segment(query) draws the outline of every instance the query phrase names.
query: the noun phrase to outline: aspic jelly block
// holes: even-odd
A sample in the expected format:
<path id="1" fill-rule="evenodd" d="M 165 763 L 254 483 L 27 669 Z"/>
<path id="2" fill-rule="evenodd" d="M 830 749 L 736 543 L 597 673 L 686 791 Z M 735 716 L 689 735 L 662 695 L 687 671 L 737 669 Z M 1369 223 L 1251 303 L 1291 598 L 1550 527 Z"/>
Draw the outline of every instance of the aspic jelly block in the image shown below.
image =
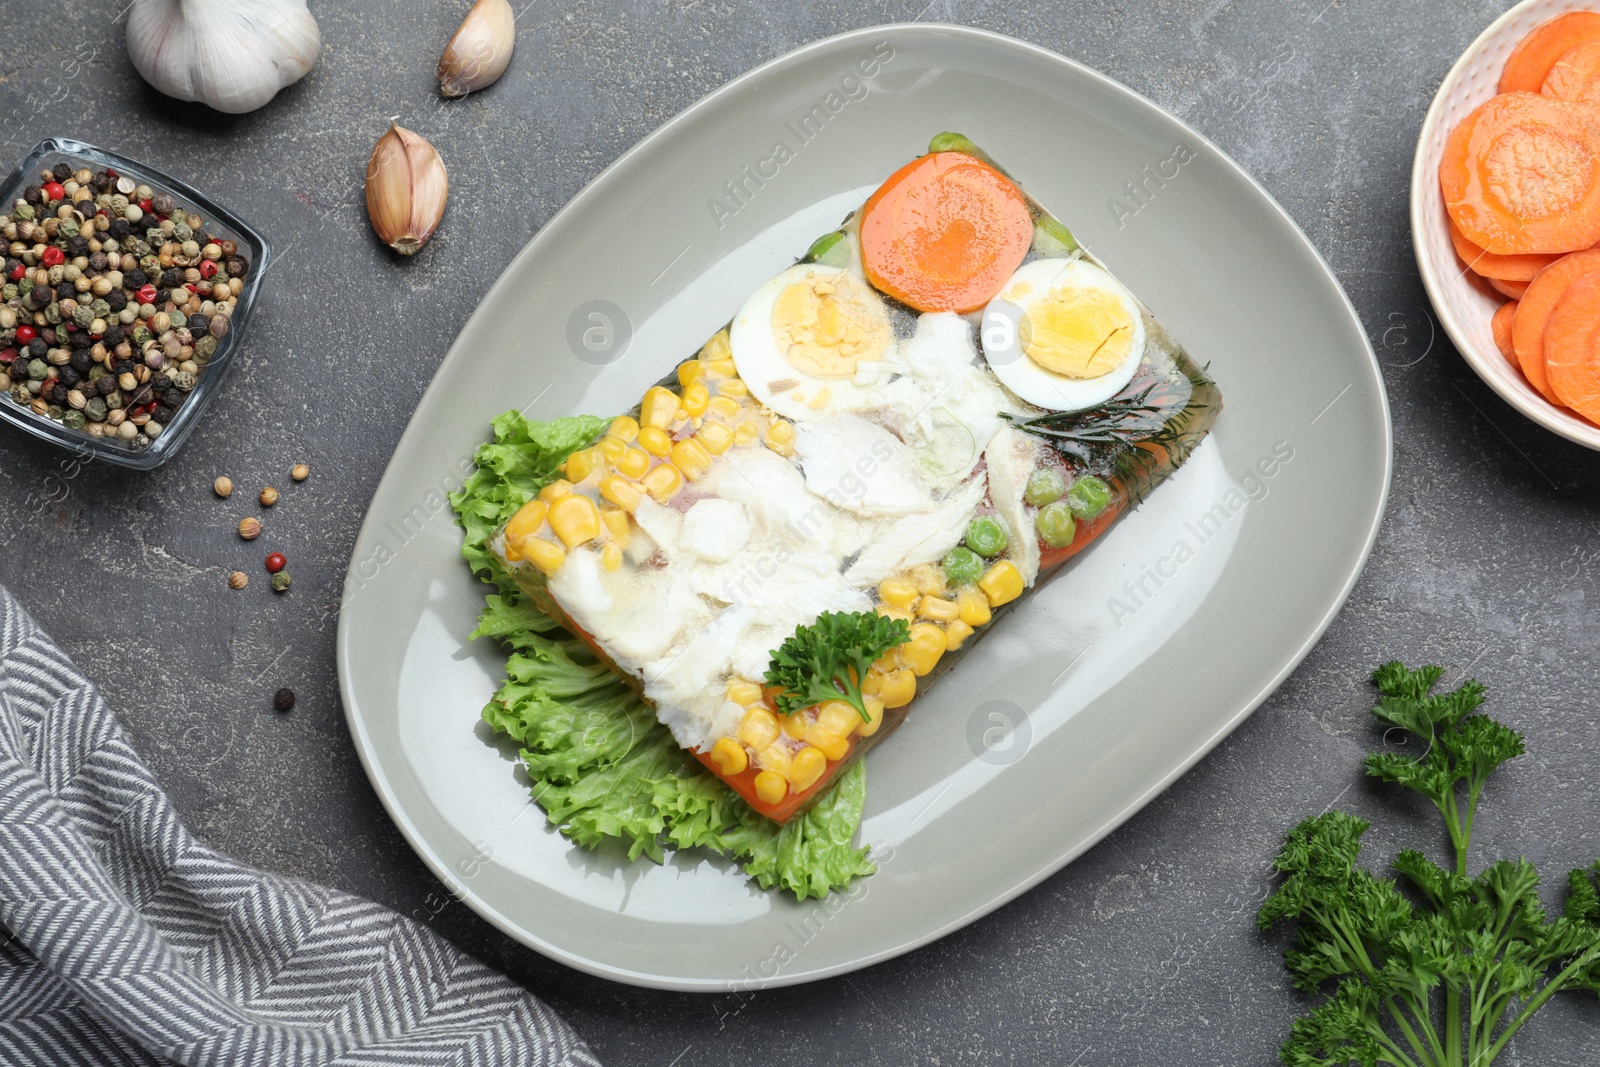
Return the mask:
<path id="1" fill-rule="evenodd" d="M 969 649 L 1001 612 L 1088 545 L 1179 466 L 1208 431 L 1221 405 L 1215 384 L 1067 230 L 963 136 L 942 134 L 798 263 L 761 286 L 732 321 L 565 463 L 563 473 L 509 520 L 492 545 L 536 604 L 573 630 L 649 701 L 676 738 L 762 814 L 782 822 L 804 808 L 848 765 L 894 729 L 951 659 Z"/>

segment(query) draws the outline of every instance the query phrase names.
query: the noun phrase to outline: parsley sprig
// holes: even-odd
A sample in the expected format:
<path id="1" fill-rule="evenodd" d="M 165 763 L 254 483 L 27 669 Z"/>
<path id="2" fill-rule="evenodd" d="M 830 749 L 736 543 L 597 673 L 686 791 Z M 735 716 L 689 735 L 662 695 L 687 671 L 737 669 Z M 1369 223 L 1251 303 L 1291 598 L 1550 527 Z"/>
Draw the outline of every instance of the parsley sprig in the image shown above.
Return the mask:
<path id="1" fill-rule="evenodd" d="M 780 711 L 789 715 L 826 700 L 839 699 L 850 703 L 866 723 L 872 721 L 864 703 L 861 684 L 871 664 L 889 650 L 909 640 L 909 626 L 905 621 L 869 612 L 850 613 L 823 612 L 811 626 L 801 626 L 775 652 L 765 678 L 769 684 L 782 690 L 775 700 Z"/>
<path id="2" fill-rule="evenodd" d="M 1369 775 L 1425 795 L 1442 815 L 1455 852 L 1455 870 L 1439 867 L 1418 850 L 1400 851 L 1393 864 L 1409 894 L 1394 880 L 1380 878 L 1356 866 L 1368 822 L 1337 810 L 1303 821 L 1289 833 L 1274 865 L 1286 877 L 1257 913 L 1258 927 L 1296 919 L 1296 943 L 1284 958 L 1299 990 L 1312 995 L 1335 982 L 1329 996 L 1293 1025 L 1279 1055 L 1291 1067 L 1389 1064 L 1398 1067 L 1488 1067 L 1532 1015 L 1561 989 L 1600 989 L 1600 863 L 1570 872 L 1563 914 L 1550 920 L 1538 897 L 1539 875 L 1526 859 L 1496 861 L 1473 878 L 1467 875 L 1472 821 L 1486 781 L 1496 768 L 1525 751 L 1522 735 L 1478 712 L 1486 690 L 1473 680 L 1447 693 L 1433 693 L 1443 671 L 1434 665 L 1413 670 L 1391 661 L 1372 675 L 1382 697 L 1373 714 L 1382 726 L 1414 736 L 1426 746 L 1421 756 L 1376 752 L 1364 762 Z"/>

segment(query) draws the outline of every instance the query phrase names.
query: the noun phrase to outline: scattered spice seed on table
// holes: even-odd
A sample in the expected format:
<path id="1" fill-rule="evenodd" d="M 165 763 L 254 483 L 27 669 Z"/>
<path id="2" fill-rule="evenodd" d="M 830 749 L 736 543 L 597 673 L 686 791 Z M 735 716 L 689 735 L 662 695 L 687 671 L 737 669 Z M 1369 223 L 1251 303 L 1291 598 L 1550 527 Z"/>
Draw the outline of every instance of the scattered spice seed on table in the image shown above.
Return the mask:
<path id="1" fill-rule="evenodd" d="M 306 464 L 302 463 L 294 466 L 291 470 L 291 477 L 294 482 L 302 482 L 308 478 L 310 473 L 310 467 Z"/>
<path id="2" fill-rule="evenodd" d="M 213 482 L 213 489 L 215 493 L 219 498 L 226 499 L 230 497 L 233 491 L 233 482 L 226 476 L 220 476 Z"/>
<path id="3" fill-rule="evenodd" d="M 287 592 L 290 588 L 291 584 L 291 579 L 288 571 L 278 571 L 272 575 L 271 582 L 274 592 L 279 593 Z"/>
<path id="4" fill-rule="evenodd" d="M 279 712 L 288 712 L 294 708 L 296 701 L 296 695 L 292 689 L 285 687 L 278 690 L 274 697 L 274 707 Z"/>
<path id="5" fill-rule="evenodd" d="M 259 497 L 260 504 L 265 507 L 272 507 L 279 501 L 279 491 L 275 488 L 270 486 L 261 490 Z"/>
<path id="6" fill-rule="evenodd" d="M 276 574 L 284 569 L 287 563 L 286 558 L 282 552 L 274 552 L 267 555 L 265 562 L 265 567 L 269 573 Z"/>
<path id="7" fill-rule="evenodd" d="M 228 583 L 232 589 L 241 590 L 247 586 L 249 581 L 248 575 L 241 571 L 234 571 L 229 576 Z"/>
<path id="8" fill-rule="evenodd" d="M 0 217 L 0 244 L 4 251 L 0 291 L 0 396 L 71 429 L 138 449 L 147 448 L 177 416 L 227 332 L 250 265 L 235 243 L 208 233 L 202 216 L 184 210 L 174 198 L 116 173 L 59 163 L 43 172 Z"/>
<path id="9" fill-rule="evenodd" d="M 254 517 L 247 517 L 239 522 L 238 533 L 241 538 L 248 541 L 256 539 L 262 532 L 262 523 Z"/>

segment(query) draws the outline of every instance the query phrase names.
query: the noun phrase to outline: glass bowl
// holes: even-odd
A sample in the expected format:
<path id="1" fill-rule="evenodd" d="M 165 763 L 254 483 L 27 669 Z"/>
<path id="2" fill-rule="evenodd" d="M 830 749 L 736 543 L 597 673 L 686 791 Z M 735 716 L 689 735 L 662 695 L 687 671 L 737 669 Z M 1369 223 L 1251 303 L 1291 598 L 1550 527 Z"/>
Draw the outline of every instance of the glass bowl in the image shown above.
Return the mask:
<path id="1" fill-rule="evenodd" d="M 133 469 L 154 469 L 176 454 L 199 423 L 231 367 L 253 313 L 260 285 L 271 264 L 271 248 L 264 237 L 233 213 L 184 182 L 142 163 L 73 139 L 50 138 L 40 142 L 0 185 L 0 203 L 6 211 L 20 198 L 27 185 L 38 180 L 41 169 L 63 162 L 75 167 L 107 168 L 174 197 L 184 208 L 205 218 L 207 234 L 218 240 L 232 240 L 250 263 L 225 335 L 198 377 L 198 382 L 163 432 L 143 447 L 130 446 L 115 438 L 96 437 L 67 427 L 0 396 L 0 419 L 78 455 Z"/>

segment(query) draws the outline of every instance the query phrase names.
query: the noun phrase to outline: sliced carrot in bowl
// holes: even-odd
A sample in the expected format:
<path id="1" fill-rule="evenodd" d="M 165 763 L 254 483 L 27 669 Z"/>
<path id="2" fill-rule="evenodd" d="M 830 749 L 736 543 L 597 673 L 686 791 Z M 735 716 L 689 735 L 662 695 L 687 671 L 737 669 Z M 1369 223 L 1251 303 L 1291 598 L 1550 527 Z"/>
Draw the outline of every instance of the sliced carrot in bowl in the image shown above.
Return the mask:
<path id="1" fill-rule="evenodd" d="M 1600 38 L 1600 12 L 1576 11 L 1564 14 L 1540 25 L 1523 38 L 1512 51 L 1502 72 L 1499 87 L 1501 93 L 1522 91 L 1538 92 L 1550 72 L 1565 54 L 1575 47 Z"/>
<path id="2" fill-rule="evenodd" d="M 1495 96 L 1471 113 L 1448 137 L 1440 167 L 1441 188 L 1448 212 L 1466 239 L 1494 254 L 1569 252 L 1587 248 L 1600 240 L 1600 112 L 1588 106 L 1560 101 L 1532 93 L 1518 92 Z"/>
<path id="3" fill-rule="evenodd" d="M 1458 256 L 1471 270 L 1485 278 L 1524 282 L 1529 280 L 1542 269 L 1557 259 L 1559 255 L 1534 253 L 1507 255 L 1499 255 L 1488 252 L 1466 238 L 1452 220 L 1447 220 L 1451 239 Z"/>
<path id="4" fill-rule="evenodd" d="M 1547 75 L 1541 87 L 1541 94 L 1559 100 L 1591 104 L 1600 103 L 1600 40 L 1594 40 L 1573 48 L 1564 53 Z"/>
<path id="5" fill-rule="evenodd" d="M 865 272 L 873 286 L 917 310 L 967 313 L 985 306 L 1001 289 L 1026 256 L 1033 240 L 1033 221 L 1027 202 L 1017 187 L 994 167 L 961 151 L 927 153 L 898 170 L 869 198 L 863 209 L 860 231 Z"/>
<path id="6" fill-rule="evenodd" d="M 1600 250 L 1588 250 L 1565 256 L 1540 272 L 1528 285 L 1527 291 L 1517 306 L 1512 325 L 1512 344 L 1525 376 L 1538 391 L 1553 402 L 1559 402 L 1549 386 L 1545 371 L 1545 357 L 1543 346 L 1546 324 L 1552 310 L 1567 287 L 1578 279 L 1592 272 L 1600 271 Z"/>
<path id="7" fill-rule="evenodd" d="M 1496 291 L 1514 301 L 1520 301 L 1526 293 L 1529 282 L 1521 281 L 1513 281 L 1495 278 L 1489 278 L 1485 279 Z"/>
<path id="8" fill-rule="evenodd" d="M 1549 386 L 1558 400 L 1592 421 L 1600 421 L 1600 271 L 1582 276 L 1566 287 L 1549 315 L 1544 332 L 1543 346 Z"/>
<path id="9" fill-rule="evenodd" d="M 1491 320 L 1491 329 L 1496 346 L 1511 365 L 1520 371 L 1520 364 L 1516 356 L 1512 342 L 1512 320 L 1518 304 L 1514 301 L 1503 304 L 1497 309 Z"/>

